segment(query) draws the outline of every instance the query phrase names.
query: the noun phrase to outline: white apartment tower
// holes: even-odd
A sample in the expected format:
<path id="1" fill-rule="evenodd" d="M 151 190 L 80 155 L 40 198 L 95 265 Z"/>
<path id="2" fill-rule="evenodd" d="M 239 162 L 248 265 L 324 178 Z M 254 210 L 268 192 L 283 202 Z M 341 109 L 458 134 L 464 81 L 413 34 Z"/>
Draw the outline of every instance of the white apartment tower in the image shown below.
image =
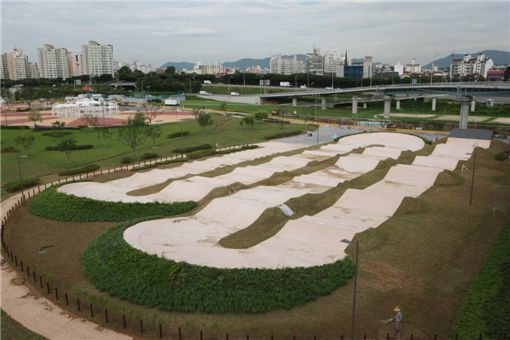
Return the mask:
<path id="1" fill-rule="evenodd" d="M 272 55 L 270 58 L 270 73 L 273 74 L 278 74 L 282 73 L 281 63 L 281 59 L 282 59 L 280 54 L 276 54 L 278 55 Z"/>
<path id="2" fill-rule="evenodd" d="M 15 80 L 19 80 L 26 79 L 30 77 L 30 68 L 27 55 L 23 55 L 22 49 L 14 48 L 13 50 L 6 53 L 2 54 L 2 63 L 3 75 L 6 79 Z"/>
<path id="3" fill-rule="evenodd" d="M 471 54 L 467 54 L 461 59 L 453 59 L 450 68 L 450 76 L 465 76 L 477 74 L 482 76 L 486 78 L 488 70 L 489 70 L 495 65 L 492 59 L 487 57 L 483 54 L 478 55 L 475 59 Z"/>
<path id="4" fill-rule="evenodd" d="M 82 75 L 89 75 L 94 77 L 103 75 L 104 74 L 109 74 L 113 77 L 114 76 L 113 53 L 113 46 L 108 44 L 109 45 L 102 45 L 94 41 L 89 41 L 88 45 L 82 45 L 81 64 Z"/>
<path id="5" fill-rule="evenodd" d="M 67 57 L 67 49 L 63 48 L 56 48 L 49 44 L 45 44 L 43 47 L 38 49 L 38 55 L 40 74 L 41 78 L 52 79 L 60 78 L 65 79 L 71 76 L 68 62 Z"/>

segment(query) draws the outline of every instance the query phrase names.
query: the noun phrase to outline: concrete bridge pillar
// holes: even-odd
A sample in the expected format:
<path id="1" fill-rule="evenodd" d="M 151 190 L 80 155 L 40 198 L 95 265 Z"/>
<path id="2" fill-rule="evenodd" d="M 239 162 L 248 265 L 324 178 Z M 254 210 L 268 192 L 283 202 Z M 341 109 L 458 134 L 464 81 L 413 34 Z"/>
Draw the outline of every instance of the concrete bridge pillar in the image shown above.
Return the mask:
<path id="1" fill-rule="evenodd" d="M 363 109 L 367 109 L 367 103 L 365 102 L 363 102 Z"/>
<path id="2" fill-rule="evenodd" d="M 470 104 L 470 100 L 468 99 L 464 99 L 461 101 L 460 116 L 459 129 L 467 129 L 468 125 L 468 117 Z"/>
<path id="3" fill-rule="evenodd" d="M 292 106 L 295 107 L 297 106 L 297 97 L 293 97 L 292 100 Z"/>
<path id="4" fill-rule="evenodd" d="M 436 99 L 434 96 L 432 99 L 432 111 L 436 111 Z"/>
<path id="5" fill-rule="evenodd" d="M 357 96 L 353 96 L 352 99 L 352 114 L 357 114 L 358 112 L 358 98 Z"/>
<path id="6" fill-rule="evenodd" d="M 476 106 L 476 102 L 474 98 L 473 98 L 471 102 L 470 112 L 471 110 L 471 112 L 475 112 Z"/>
<path id="7" fill-rule="evenodd" d="M 385 96 L 384 99 L 384 117 L 385 119 L 389 119 L 390 118 L 391 110 L 391 97 L 387 96 Z"/>
<path id="8" fill-rule="evenodd" d="M 327 106 L 326 105 L 326 99 L 325 97 L 321 97 L 321 108 L 322 110 L 326 110 Z"/>
<path id="9" fill-rule="evenodd" d="M 400 109 L 400 100 L 396 100 L 396 110 L 399 111 Z"/>

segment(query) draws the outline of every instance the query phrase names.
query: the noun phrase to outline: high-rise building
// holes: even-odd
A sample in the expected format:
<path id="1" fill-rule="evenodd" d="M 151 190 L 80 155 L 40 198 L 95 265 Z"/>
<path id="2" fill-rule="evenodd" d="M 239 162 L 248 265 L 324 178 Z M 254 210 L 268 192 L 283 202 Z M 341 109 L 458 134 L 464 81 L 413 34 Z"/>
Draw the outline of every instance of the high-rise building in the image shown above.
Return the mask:
<path id="1" fill-rule="evenodd" d="M 70 77 L 70 71 L 68 61 L 68 54 L 67 49 L 63 48 L 56 48 L 52 45 L 46 43 L 43 47 L 38 49 L 38 55 L 40 74 L 40 78 L 53 79 L 60 78 L 65 79 Z"/>
<path id="2" fill-rule="evenodd" d="M 39 72 L 38 64 L 36 63 L 29 62 L 29 78 L 33 79 L 37 79 L 40 78 L 40 70 Z"/>
<path id="3" fill-rule="evenodd" d="M 95 41 L 89 41 L 88 45 L 82 45 L 81 62 L 81 71 L 83 75 L 89 75 L 95 77 L 107 74 L 114 76 L 113 57 L 113 46 L 108 44 L 109 45 L 102 45 Z"/>
<path id="4" fill-rule="evenodd" d="M 363 64 L 363 78 L 372 78 L 373 66 L 372 56 L 365 56 L 365 58 Z"/>
<path id="5" fill-rule="evenodd" d="M 277 74 L 282 74 L 289 75 L 299 73 L 305 73 L 305 69 L 306 65 L 304 60 L 300 59 L 295 54 L 292 58 L 290 57 L 283 57 L 279 54 L 277 55 L 272 55 L 270 58 L 270 73 Z"/>
<path id="6" fill-rule="evenodd" d="M 279 54 L 275 55 L 272 55 L 270 58 L 270 73 L 274 74 L 278 74 L 282 73 L 281 62 L 281 55 Z"/>
<path id="7" fill-rule="evenodd" d="M 6 67 L 5 54 L 1 53 L 3 54 L 0 54 L 0 80 L 7 79 L 8 77 L 8 73 Z"/>
<path id="8" fill-rule="evenodd" d="M 22 49 L 14 48 L 13 50 L 3 54 L 2 62 L 3 66 L 3 72 L 5 79 L 18 80 L 29 78 L 30 74 L 30 69 L 27 55 L 23 55 Z"/>
<path id="9" fill-rule="evenodd" d="M 70 77 L 78 77 L 82 75 L 81 62 L 81 56 L 79 55 L 74 55 L 70 52 L 68 50 L 67 55 L 67 61 L 69 69 L 70 75 Z"/>
<path id="10" fill-rule="evenodd" d="M 324 58 L 325 57 L 320 54 L 320 49 L 318 48 L 314 48 L 313 53 L 309 53 L 305 56 L 307 56 L 307 72 L 311 74 L 319 75 L 323 75 L 324 73 Z"/>

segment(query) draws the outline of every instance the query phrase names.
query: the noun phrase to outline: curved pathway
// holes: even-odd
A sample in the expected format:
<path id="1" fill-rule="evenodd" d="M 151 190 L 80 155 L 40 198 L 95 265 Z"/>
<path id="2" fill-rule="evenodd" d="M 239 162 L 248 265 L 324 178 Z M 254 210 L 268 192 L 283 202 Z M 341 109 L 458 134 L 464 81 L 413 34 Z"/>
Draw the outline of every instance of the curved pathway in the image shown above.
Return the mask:
<path id="1" fill-rule="evenodd" d="M 131 337 L 105 329 L 98 325 L 70 314 L 66 311 L 45 298 L 41 296 L 33 295 L 28 287 L 22 283 L 23 281 L 22 277 L 13 269 L 7 263 L 1 255 L 0 257 L 2 262 L 1 271 L 1 290 L 0 308 L 4 310 L 10 317 L 30 330 L 43 336 L 49 339 L 73 340 L 78 339 L 117 340 L 123 340 L 132 339 Z M 15 202 L 21 198 L 21 194 L 17 194 L 12 196 L 1 202 L 1 217 L 4 218 L 7 211 L 14 206 Z"/>

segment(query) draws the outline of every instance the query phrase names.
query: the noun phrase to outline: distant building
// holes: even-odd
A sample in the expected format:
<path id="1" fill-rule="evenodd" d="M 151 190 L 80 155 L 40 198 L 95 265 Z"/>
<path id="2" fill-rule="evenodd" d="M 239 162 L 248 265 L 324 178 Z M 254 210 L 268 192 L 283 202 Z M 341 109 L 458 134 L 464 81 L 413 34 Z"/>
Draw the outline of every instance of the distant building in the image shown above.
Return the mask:
<path id="1" fill-rule="evenodd" d="M 65 79 L 70 77 L 71 75 L 68 62 L 68 51 L 64 48 L 56 48 L 52 45 L 48 44 L 44 44 L 43 48 L 38 48 L 38 56 L 40 77 L 47 79 L 55 79 L 60 78 Z"/>
<path id="2" fill-rule="evenodd" d="M 394 65 L 394 72 L 398 72 L 399 76 L 414 74 L 421 74 L 422 72 L 422 65 L 417 63 L 416 62 L 415 58 L 413 58 L 410 63 L 405 64 L 403 61 L 399 61 L 398 63 Z"/>
<path id="3" fill-rule="evenodd" d="M 68 52 L 67 55 L 67 60 L 71 78 L 72 77 L 78 77 L 82 75 L 81 60 L 81 56 L 79 55 L 74 55 L 70 52 Z"/>
<path id="4" fill-rule="evenodd" d="M 307 72 L 314 75 L 324 75 L 324 58 L 325 57 L 320 54 L 320 49 L 318 48 L 314 48 L 313 53 L 309 53 L 306 55 L 307 59 L 307 64 L 306 62 L 307 68 Z"/>
<path id="5" fill-rule="evenodd" d="M 89 41 L 88 45 L 82 45 L 81 62 L 81 70 L 83 75 L 89 75 L 95 77 L 107 74 L 114 76 L 113 53 L 113 46 L 108 44 L 109 45 L 102 45 L 95 41 Z"/>
<path id="6" fill-rule="evenodd" d="M 504 81 L 505 79 L 505 71 L 503 70 L 488 70 L 487 73 L 486 79 L 489 81 Z"/>
<path id="7" fill-rule="evenodd" d="M 305 61 L 300 59 L 295 55 L 292 57 L 283 57 L 279 54 L 270 56 L 270 73 L 275 74 L 283 74 L 288 75 L 300 73 L 305 73 L 306 66 Z"/>
<path id="8" fill-rule="evenodd" d="M 1 59 L 0 66 L 1 70 L 0 73 L 1 79 L 20 80 L 31 78 L 38 78 L 39 76 L 37 64 L 30 63 L 27 56 L 23 54 L 22 50 L 17 48 L 12 49 L 14 50 L 1 54 Z"/>
<path id="9" fill-rule="evenodd" d="M 469 54 L 467 54 L 461 59 L 453 59 L 450 68 L 450 77 L 458 76 L 462 77 L 472 75 L 480 75 L 487 79 L 487 72 L 495 65 L 492 59 L 487 57 L 483 54 L 478 55 L 476 58 Z"/>
<path id="10" fill-rule="evenodd" d="M 373 63 L 372 56 L 365 56 L 365 58 L 363 62 L 363 78 L 372 78 L 373 74 Z"/>

